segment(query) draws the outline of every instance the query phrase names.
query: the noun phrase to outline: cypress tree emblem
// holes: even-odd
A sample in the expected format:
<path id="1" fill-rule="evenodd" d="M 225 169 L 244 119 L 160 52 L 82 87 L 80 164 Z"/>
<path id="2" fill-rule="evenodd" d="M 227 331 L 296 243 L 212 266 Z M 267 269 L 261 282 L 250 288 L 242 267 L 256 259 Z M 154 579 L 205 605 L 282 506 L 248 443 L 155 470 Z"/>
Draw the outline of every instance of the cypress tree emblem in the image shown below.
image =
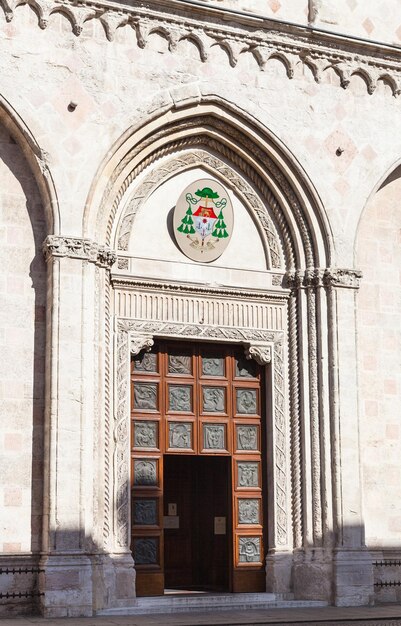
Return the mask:
<path id="1" fill-rule="evenodd" d="M 217 238 L 219 239 L 226 238 L 229 236 L 227 231 L 226 228 L 226 224 L 225 224 L 222 210 L 221 209 L 217 221 L 215 225 L 215 228 L 212 233 L 212 236 Z"/>
<path id="2" fill-rule="evenodd" d="M 181 223 L 177 230 L 182 233 L 185 234 L 195 234 L 196 231 L 193 227 L 192 210 L 190 205 L 188 203 L 188 208 L 184 217 L 182 218 Z"/>

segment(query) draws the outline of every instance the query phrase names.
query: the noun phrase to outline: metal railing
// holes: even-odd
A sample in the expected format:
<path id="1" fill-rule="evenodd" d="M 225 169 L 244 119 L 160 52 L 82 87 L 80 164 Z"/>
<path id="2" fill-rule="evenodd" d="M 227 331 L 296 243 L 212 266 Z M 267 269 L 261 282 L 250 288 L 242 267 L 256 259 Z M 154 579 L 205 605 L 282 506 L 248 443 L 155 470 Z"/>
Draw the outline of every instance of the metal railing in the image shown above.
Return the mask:
<path id="1" fill-rule="evenodd" d="M 397 559 L 384 559 L 386 560 L 374 561 L 373 564 L 374 567 L 401 567 L 401 560 Z M 385 580 L 383 581 L 380 580 L 374 583 L 374 588 L 381 588 L 379 589 L 390 587 L 401 587 L 401 580 Z"/>
<path id="2" fill-rule="evenodd" d="M 36 589 L 37 585 L 37 580 L 35 580 L 32 591 L 23 591 L 13 592 L 9 591 L 5 592 L 0 592 L 0 600 L 30 598 L 39 597 L 45 594 Z M 0 567 L 0 575 L 9 575 L 38 574 L 45 571 L 37 567 Z"/>

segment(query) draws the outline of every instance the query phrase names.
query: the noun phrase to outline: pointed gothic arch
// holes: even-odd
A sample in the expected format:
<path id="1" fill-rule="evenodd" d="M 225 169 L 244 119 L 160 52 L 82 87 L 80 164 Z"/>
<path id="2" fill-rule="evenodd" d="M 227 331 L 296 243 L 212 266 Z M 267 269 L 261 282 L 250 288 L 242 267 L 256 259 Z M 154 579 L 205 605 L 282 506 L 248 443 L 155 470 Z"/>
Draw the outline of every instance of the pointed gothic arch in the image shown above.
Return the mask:
<path id="1" fill-rule="evenodd" d="M 112 380 L 107 380 L 107 372 L 114 369 L 115 402 L 106 418 L 110 435 L 106 455 L 115 472 L 105 511 L 105 544 L 126 555 L 129 568 L 129 486 L 127 418 L 129 408 L 127 379 L 129 355 L 150 344 L 152 336 L 209 339 L 226 337 L 248 345 L 256 339 L 270 345 L 275 355 L 273 420 L 275 425 L 274 471 L 275 475 L 273 537 L 268 556 L 267 589 L 286 593 L 302 585 L 304 573 L 315 567 L 327 577 L 327 585 L 322 587 L 320 598 L 328 599 L 331 593 L 331 563 L 337 530 L 341 536 L 341 486 L 336 477 L 339 467 L 337 352 L 339 340 L 336 325 L 337 288 L 355 289 L 358 285 L 359 273 L 352 270 L 331 267 L 334 251 L 330 227 L 319 197 L 301 166 L 287 148 L 264 125 L 231 104 L 214 97 L 185 102 L 185 107 L 169 105 L 125 133 L 104 158 L 90 192 L 84 216 L 83 234 L 116 249 L 119 264 L 105 285 L 106 320 L 106 342 L 110 328 L 109 317 L 112 313 L 117 320 L 113 331 L 115 350 L 110 342 L 106 347 L 106 397 L 113 389 Z M 225 336 L 213 324 L 208 328 L 175 323 L 163 324 L 139 316 L 134 320 L 120 318 L 116 307 L 130 308 L 131 296 L 123 292 L 131 280 L 131 289 L 158 291 L 160 285 L 145 283 L 133 285 L 123 258 L 118 257 L 129 239 L 138 206 L 163 177 L 170 177 L 172 164 L 187 168 L 186 160 L 202 160 L 206 154 L 215 167 L 223 167 L 218 176 L 229 186 L 237 185 L 269 248 L 270 268 L 275 268 L 272 258 L 277 250 L 279 274 L 274 297 L 285 298 L 286 323 L 277 333 L 265 328 L 244 331 L 230 328 Z M 321 556 L 311 565 L 309 550 L 317 550 Z M 217 296 L 221 292 L 205 289 L 205 295 Z M 231 295 L 247 300 L 243 293 L 231 291 Z"/>
<path id="2" fill-rule="evenodd" d="M 319 197 L 301 166 L 296 159 L 268 129 L 255 119 L 232 105 L 216 97 L 187 103 L 184 109 L 171 106 L 160 115 L 150 115 L 144 124 L 139 124 L 125 133 L 112 148 L 100 166 L 88 197 L 83 226 L 84 234 L 109 244 L 114 217 L 121 197 L 127 187 L 149 163 L 167 154 L 176 154 L 190 147 L 205 147 L 233 163 L 255 186 L 261 195 L 266 194 L 274 197 L 277 205 L 276 215 L 287 244 L 287 269 L 298 269 L 316 267 L 330 267 L 333 251 L 333 245 L 329 224 Z"/>

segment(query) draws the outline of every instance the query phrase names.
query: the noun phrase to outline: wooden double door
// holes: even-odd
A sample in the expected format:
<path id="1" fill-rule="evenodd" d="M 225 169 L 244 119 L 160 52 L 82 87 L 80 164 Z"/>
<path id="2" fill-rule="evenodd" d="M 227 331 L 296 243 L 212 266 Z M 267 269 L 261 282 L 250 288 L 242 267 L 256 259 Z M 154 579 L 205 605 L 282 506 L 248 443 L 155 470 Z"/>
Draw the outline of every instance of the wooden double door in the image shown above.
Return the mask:
<path id="1" fill-rule="evenodd" d="M 264 557 L 266 512 L 262 478 L 265 474 L 265 438 L 263 414 L 262 371 L 256 363 L 245 359 L 243 351 L 232 347 L 165 342 L 133 358 L 131 374 L 131 490 L 132 549 L 137 575 L 137 595 L 162 595 L 166 588 L 186 590 L 195 589 L 213 591 L 265 591 Z"/>

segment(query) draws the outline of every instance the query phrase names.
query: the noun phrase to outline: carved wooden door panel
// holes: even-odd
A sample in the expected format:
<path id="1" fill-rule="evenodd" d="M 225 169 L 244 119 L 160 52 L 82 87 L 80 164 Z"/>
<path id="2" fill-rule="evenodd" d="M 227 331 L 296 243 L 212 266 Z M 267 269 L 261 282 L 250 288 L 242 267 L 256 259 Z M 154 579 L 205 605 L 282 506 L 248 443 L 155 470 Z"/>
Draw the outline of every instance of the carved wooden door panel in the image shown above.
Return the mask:
<path id="1" fill-rule="evenodd" d="M 261 370 L 255 362 L 244 359 L 242 350 L 224 346 L 161 343 L 149 353 L 142 353 L 132 361 L 131 425 L 132 457 L 131 485 L 132 489 L 132 547 L 137 573 L 137 595 L 162 595 L 164 588 L 164 544 L 163 517 L 168 515 L 168 511 L 163 509 L 163 454 L 230 456 L 232 482 L 230 524 L 232 531 L 231 555 L 227 555 L 227 563 L 229 586 L 232 591 L 257 591 L 265 589 L 262 478 L 262 448 L 264 444 L 264 429 L 261 417 L 262 413 Z"/>
<path id="2" fill-rule="evenodd" d="M 163 365 L 161 352 L 156 351 L 149 353 L 143 353 L 132 361 L 131 372 L 131 488 L 132 492 L 131 505 L 132 541 L 131 545 L 137 572 L 137 595 L 162 595 L 164 591 L 163 560 L 163 530 L 162 526 L 163 486 L 163 434 L 164 430 L 163 409 L 163 395 L 161 370 Z"/>
<path id="3" fill-rule="evenodd" d="M 232 423 L 233 453 L 232 457 L 233 469 L 233 545 L 234 559 L 233 592 L 266 591 L 266 585 L 264 567 L 264 540 L 263 523 L 264 511 L 262 495 L 262 452 L 264 445 L 265 428 L 261 418 L 262 412 L 261 368 L 253 361 L 246 360 L 243 355 L 236 353 L 232 362 Z"/>

